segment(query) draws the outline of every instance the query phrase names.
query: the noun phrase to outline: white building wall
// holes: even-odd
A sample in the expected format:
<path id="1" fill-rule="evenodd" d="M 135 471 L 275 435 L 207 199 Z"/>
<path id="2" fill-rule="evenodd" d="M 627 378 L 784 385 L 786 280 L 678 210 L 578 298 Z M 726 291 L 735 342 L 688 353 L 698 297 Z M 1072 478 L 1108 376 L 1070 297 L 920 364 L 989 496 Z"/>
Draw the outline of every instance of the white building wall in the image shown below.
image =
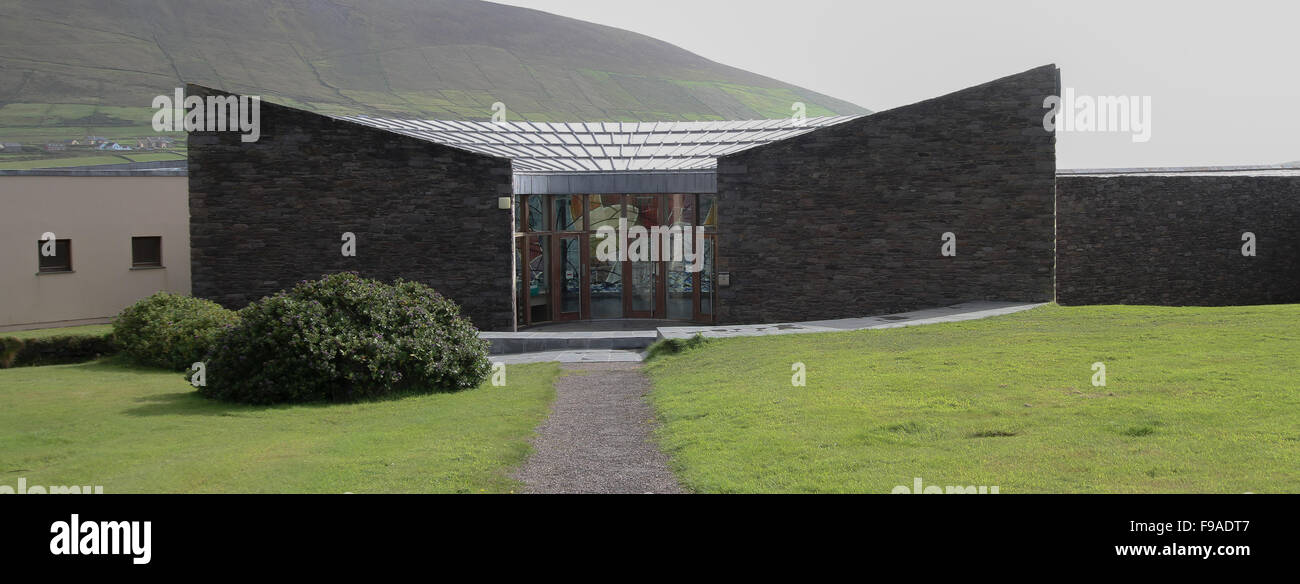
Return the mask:
<path id="1" fill-rule="evenodd" d="M 0 331 L 105 322 L 134 302 L 159 290 L 190 293 L 190 264 L 188 188 L 187 176 L 144 176 L 137 172 L 111 176 L 0 175 Z M 38 273 L 38 241 L 44 232 L 53 232 L 58 239 L 71 239 L 72 273 Z M 162 236 L 162 268 L 132 269 L 131 242 L 132 236 Z"/>

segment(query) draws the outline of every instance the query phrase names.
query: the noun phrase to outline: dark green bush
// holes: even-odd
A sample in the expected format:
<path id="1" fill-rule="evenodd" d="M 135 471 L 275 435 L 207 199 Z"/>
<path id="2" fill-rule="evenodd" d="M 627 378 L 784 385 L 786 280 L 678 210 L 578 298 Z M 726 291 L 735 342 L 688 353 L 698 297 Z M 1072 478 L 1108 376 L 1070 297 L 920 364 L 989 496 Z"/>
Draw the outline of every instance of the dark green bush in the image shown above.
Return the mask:
<path id="1" fill-rule="evenodd" d="M 96 335 L 72 334 L 37 338 L 24 339 L 12 337 L 0 338 L 0 368 L 47 365 L 84 362 L 115 353 L 117 349 L 109 334 Z"/>
<path id="2" fill-rule="evenodd" d="M 123 310 L 114 323 L 113 339 L 128 358 L 140 364 L 179 370 L 187 369 L 206 354 L 220 332 L 238 322 L 236 313 L 211 301 L 165 292 L 158 292 Z"/>
<path id="3" fill-rule="evenodd" d="M 460 390 L 478 386 L 489 373 L 488 346 L 468 319 L 460 315 L 459 306 L 423 284 L 399 280 L 392 285 L 345 273 L 302 282 L 291 290 L 262 299 L 239 311 L 240 322 L 222 333 L 204 360 L 204 384 L 198 388 L 201 394 L 218 399 L 250 403 L 352 401 L 405 393 Z"/>

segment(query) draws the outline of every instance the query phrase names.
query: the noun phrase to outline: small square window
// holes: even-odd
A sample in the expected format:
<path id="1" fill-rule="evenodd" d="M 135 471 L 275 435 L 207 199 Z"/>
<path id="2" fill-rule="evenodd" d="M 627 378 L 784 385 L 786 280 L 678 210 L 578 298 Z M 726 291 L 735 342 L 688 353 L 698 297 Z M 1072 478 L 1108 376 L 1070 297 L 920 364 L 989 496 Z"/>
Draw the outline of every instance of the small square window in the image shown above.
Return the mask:
<path id="1" fill-rule="evenodd" d="M 161 237 L 157 236 L 145 236 L 141 237 L 132 237 L 132 267 L 161 267 Z"/>
<path id="2" fill-rule="evenodd" d="M 54 242 L 53 255 L 47 255 L 49 241 L 37 241 L 39 264 L 39 272 L 72 272 L 70 245 L 70 239 L 56 239 Z"/>

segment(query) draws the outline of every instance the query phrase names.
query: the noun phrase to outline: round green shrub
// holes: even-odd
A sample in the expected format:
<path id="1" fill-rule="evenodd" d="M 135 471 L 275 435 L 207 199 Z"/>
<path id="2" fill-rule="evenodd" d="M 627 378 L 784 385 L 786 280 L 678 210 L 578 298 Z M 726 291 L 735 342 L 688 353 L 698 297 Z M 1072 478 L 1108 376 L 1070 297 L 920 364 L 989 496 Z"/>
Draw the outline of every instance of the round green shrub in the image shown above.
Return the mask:
<path id="1" fill-rule="evenodd" d="M 125 355 L 136 363 L 176 370 L 187 369 L 207 352 L 221 331 L 237 322 L 237 314 L 211 301 L 167 292 L 158 292 L 123 310 L 113 323 L 113 340 Z"/>
<path id="2" fill-rule="evenodd" d="M 488 345 L 455 303 L 424 284 L 398 279 L 392 286 L 347 272 L 302 282 L 291 289 L 253 303 L 239 311 L 239 324 L 224 331 L 204 359 L 204 384 L 197 387 L 200 394 L 229 401 L 263 404 L 287 402 L 350 401 L 402 394 L 460 390 L 478 386 L 489 374 Z"/>

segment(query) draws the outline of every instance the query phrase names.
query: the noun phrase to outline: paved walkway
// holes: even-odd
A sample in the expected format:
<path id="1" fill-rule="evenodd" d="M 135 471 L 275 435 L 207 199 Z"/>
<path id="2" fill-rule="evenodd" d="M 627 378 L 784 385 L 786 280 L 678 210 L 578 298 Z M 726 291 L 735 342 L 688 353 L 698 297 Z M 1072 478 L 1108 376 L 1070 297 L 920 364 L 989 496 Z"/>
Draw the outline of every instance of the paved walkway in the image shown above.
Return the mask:
<path id="1" fill-rule="evenodd" d="M 525 482 L 525 493 L 680 493 L 684 492 L 667 466 L 667 459 L 651 440 L 653 412 L 643 397 L 650 390 L 650 381 L 640 372 L 638 363 L 564 364 L 569 373 L 558 378 L 556 383 L 557 397 L 548 420 L 539 428 L 532 455 L 514 477 Z"/>
<path id="2" fill-rule="evenodd" d="M 979 319 L 1018 312 L 1042 306 L 1047 303 L 1024 303 L 978 301 L 957 304 L 951 306 L 878 316 L 775 324 L 659 327 L 659 335 L 664 338 L 688 338 L 698 333 L 710 338 L 829 332 L 893 328 Z"/>

